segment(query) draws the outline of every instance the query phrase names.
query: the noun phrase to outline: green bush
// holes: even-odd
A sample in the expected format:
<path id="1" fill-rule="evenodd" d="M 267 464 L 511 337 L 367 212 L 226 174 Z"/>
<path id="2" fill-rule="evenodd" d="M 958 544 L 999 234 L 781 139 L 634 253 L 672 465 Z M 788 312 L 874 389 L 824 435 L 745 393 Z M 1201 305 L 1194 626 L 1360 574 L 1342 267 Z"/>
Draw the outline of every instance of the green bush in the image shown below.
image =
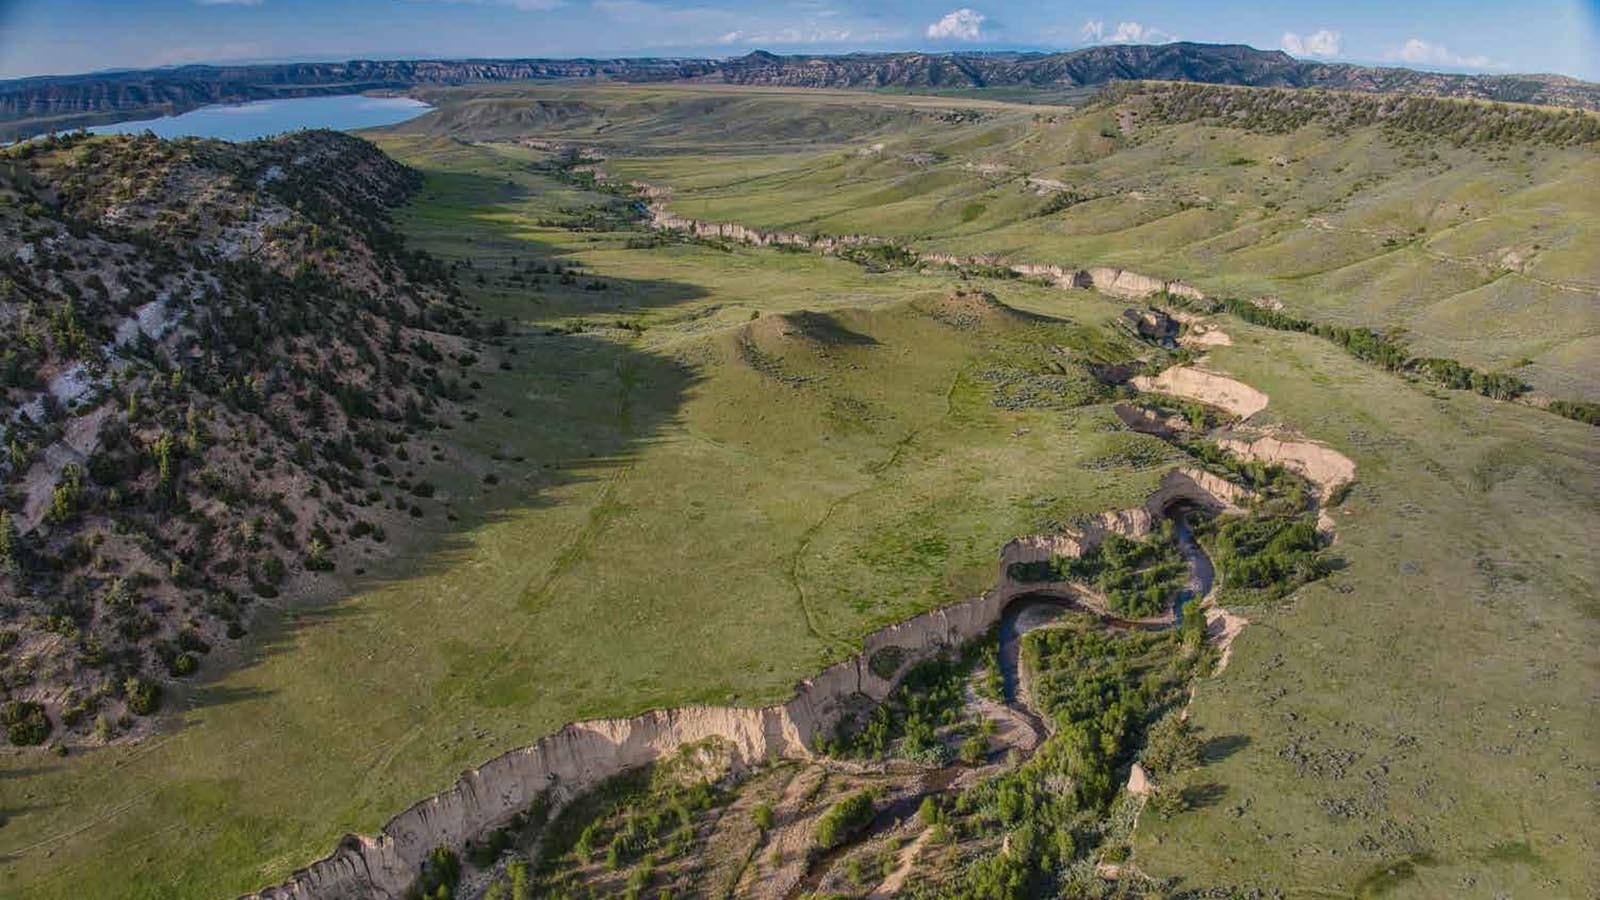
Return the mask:
<path id="1" fill-rule="evenodd" d="M 1581 401 L 1557 400 L 1551 402 L 1547 407 L 1549 411 L 1564 417 L 1592 425 L 1600 425 L 1600 403 Z"/>
<path id="2" fill-rule="evenodd" d="M 1171 714 L 1160 720 L 1148 731 L 1146 746 L 1140 758 L 1144 765 L 1154 776 L 1163 777 L 1198 766 L 1202 763 L 1201 743 L 1187 719 L 1177 714 Z"/>
<path id="3" fill-rule="evenodd" d="M 1058 557 L 1050 563 L 1046 577 L 1050 580 L 1076 581 L 1090 584 L 1106 596 L 1112 610 L 1128 616 L 1148 616 L 1161 613 L 1183 585 L 1188 569 L 1166 529 L 1161 533 L 1143 541 L 1135 541 L 1116 534 L 1109 535 L 1100 545 L 1078 557 Z M 1032 576 L 1040 575 L 1035 564 L 1021 574 Z"/>
<path id="4" fill-rule="evenodd" d="M 774 821 L 774 815 L 773 811 L 769 805 L 765 803 L 761 803 L 756 805 L 752 812 L 752 819 L 757 828 L 764 832 L 769 830 L 773 827 Z"/>
<path id="5" fill-rule="evenodd" d="M 851 795 L 835 804 L 820 817 L 816 831 L 817 845 L 824 850 L 832 849 L 849 841 L 872 821 L 875 811 L 873 797 L 870 791 L 862 791 Z"/>
<path id="6" fill-rule="evenodd" d="M 1321 553 L 1322 539 L 1310 514 L 1300 516 L 1232 519 L 1218 526 L 1215 547 L 1218 565 L 1225 587 L 1231 590 L 1253 590 L 1262 592 L 1265 600 L 1285 596 L 1300 586 L 1323 577 L 1329 571 Z"/>
<path id="7" fill-rule="evenodd" d="M 160 707 L 161 693 L 160 686 L 136 677 L 129 677 L 123 685 L 129 711 L 136 715 L 145 716 L 153 714 Z"/>
<path id="8" fill-rule="evenodd" d="M 44 743 L 53 728 L 42 703 L 30 701 L 12 701 L 5 706 L 4 719 L 9 739 L 12 744 L 20 746 L 32 746 Z"/>
<path id="9" fill-rule="evenodd" d="M 407 893 L 408 900 L 452 900 L 461 878 L 461 864 L 456 854 L 448 848 L 438 847 L 433 850 L 423 864 L 421 873 Z"/>

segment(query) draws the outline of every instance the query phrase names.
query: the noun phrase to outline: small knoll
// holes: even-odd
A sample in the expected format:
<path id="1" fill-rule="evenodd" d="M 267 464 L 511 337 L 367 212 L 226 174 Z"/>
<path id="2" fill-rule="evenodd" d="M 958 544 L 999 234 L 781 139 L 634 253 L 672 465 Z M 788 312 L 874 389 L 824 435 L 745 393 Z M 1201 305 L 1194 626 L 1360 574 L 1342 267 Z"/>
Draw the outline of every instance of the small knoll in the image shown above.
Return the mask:
<path id="1" fill-rule="evenodd" d="M 782 336 L 802 340 L 815 345 L 827 347 L 868 347 L 877 345 L 878 341 L 869 335 L 852 329 L 838 316 L 830 313 L 803 310 L 776 316 L 767 316 L 757 321 L 761 326 L 776 329 Z"/>
<path id="2" fill-rule="evenodd" d="M 994 295 L 986 291 L 955 290 L 931 302 L 918 302 L 915 307 L 922 310 L 939 322 L 959 328 L 970 328 L 989 323 L 1021 319 L 1016 311 L 997 300 Z"/>
<path id="3" fill-rule="evenodd" d="M 1269 398 L 1266 394 L 1242 382 L 1191 366 L 1177 366 L 1165 370 L 1156 376 L 1137 376 L 1132 380 L 1133 386 L 1142 391 L 1168 394 L 1219 407 L 1245 420 L 1268 407 Z"/>

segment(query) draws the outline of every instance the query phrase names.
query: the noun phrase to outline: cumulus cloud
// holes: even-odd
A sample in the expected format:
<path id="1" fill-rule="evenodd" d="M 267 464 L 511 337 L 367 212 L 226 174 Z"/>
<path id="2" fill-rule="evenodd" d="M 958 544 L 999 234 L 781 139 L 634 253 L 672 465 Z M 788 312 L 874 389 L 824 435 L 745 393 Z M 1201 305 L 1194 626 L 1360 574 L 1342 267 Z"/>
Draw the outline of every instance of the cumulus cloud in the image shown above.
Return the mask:
<path id="1" fill-rule="evenodd" d="M 969 8 L 961 8 L 948 13 L 927 27 L 926 36 L 931 39 L 940 40 L 952 40 L 975 41 L 982 36 L 981 29 L 986 17 L 981 13 Z"/>
<path id="2" fill-rule="evenodd" d="M 1099 20 L 1090 20 L 1085 22 L 1080 32 L 1080 37 L 1084 42 L 1117 44 L 1132 43 L 1164 43 L 1176 40 L 1176 35 L 1159 28 L 1147 26 L 1137 22 L 1126 21 L 1117 23 L 1114 29 L 1108 30 L 1104 22 Z"/>
<path id="3" fill-rule="evenodd" d="M 1284 32 L 1281 41 L 1282 49 L 1292 55 L 1299 57 L 1334 57 L 1340 55 L 1342 48 L 1342 33 L 1327 29 L 1322 29 L 1303 36 L 1292 32 Z"/>
<path id="4" fill-rule="evenodd" d="M 1385 59 L 1416 65 L 1474 68 L 1505 68 L 1505 64 L 1481 55 L 1461 55 L 1453 52 L 1445 46 L 1417 38 L 1411 38 L 1398 48 L 1387 54 Z"/>

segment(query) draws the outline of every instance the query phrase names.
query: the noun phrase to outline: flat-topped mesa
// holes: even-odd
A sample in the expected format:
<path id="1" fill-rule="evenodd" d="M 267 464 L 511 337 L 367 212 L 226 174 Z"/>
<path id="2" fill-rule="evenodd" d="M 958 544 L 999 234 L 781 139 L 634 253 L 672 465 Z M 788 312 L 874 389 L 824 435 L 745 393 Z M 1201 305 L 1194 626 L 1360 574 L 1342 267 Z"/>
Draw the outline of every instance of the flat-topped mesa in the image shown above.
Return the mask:
<path id="1" fill-rule="evenodd" d="M 1176 501 L 1183 500 L 1218 510 L 1234 510 L 1245 489 L 1191 468 L 1170 471 L 1143 506 L 1100 514 L 1076 534 L 1060 538 L 1024 538 L 1006 544 L 997 586 L 978 597 L 936 609 L 866 635 L 861 652 L 800 683 L 787 703 L 758 708 L 693 706 L 654 710 L 632 717 L 574 722 L 528 746 L 511 750 L 461 775 L 453 787 L 420 802 L 391 819 L 376 836 L 346 835 L 331 854 L 296 872 L 284 883 L 247 896 L 255 900 L 326 900 L 356 896 L 387 898 L 404 897 L 429 853 L 441 846 L 461 852 L 469 841 L 503 825 L 544 798 L 551 814 L 607 779 L 705 741 L 723 741 L 736 768 L 776 758 L 810 758 L 815 738 L 830 734 L 863 697 L 872 704 L 882 703 L 915 664 L 980 637 L 998 622 L 1007 605 L 1018 596 L 1038 590 L 1037 585 L 1010 580 L 1009 565 L 1028 553 L 1060 548 L 1075 555 L 1112 533 L 1141 537 Z M 879 673 L 888 658 L 898 663 L 887 677 Z"/>

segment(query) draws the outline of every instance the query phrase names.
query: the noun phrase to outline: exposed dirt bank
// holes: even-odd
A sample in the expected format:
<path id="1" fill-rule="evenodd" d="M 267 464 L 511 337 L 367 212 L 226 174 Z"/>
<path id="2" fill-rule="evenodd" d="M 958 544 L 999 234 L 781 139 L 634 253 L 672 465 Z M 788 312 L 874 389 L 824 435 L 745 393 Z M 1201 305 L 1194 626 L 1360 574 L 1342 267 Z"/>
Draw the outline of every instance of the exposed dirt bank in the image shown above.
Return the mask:
<path id="1" fill-rule="evenodd" d="M 1002 267 L 1022 277 L 1040 279 L 1061 288 L 1090 289 L 1121 299 L 1140 300 L 1164 293 L 1195 301 L 1205 300 L 1205 295 L 1197 288 L 1178 280 L 1165 280 L 1118 268 L 1101 266 L 1081 269 L 1048 264 L 1008 263 L 995 255 L 962 256 L 953 254 L 918 251 L 901 247 L 902 252 L 919 262 L 960 268 L 979 267 Z M 680 232 L 707 239 L 727 240 L 759 247 L 780 246 L 808 249 L 824 253 L 835 253 L 852 248 L 893 245 L 891 241 L 869 234 L 835 235 L 802 234 L 798 232 L 761 230 L 734 223 L 713 222 L 682 217 L 669 212 L 662 201 L 670 195 L 670 190 L 636 181 L 632 187 L 649 200 L 648 210 L 651 226 L 659 230 Z"/>
<path id="2" fill-rule="evenodd" d="M 1242 458 L 1280 465 L 1300 475 L 1317 486 L 1324 500 L 1340 487 L 1354 480 L 1356 467 L 1352 460 L 1335 450 L 1321 443 L 1304 439 L 1286 438 L 1272 434 L 1220 436 L 1215 440 L 1221 448 Z"/>
<path id="3" fill-rule="evenodd" d="M 1265 409 L 1270 401 L 1268 395 L 1242 382 L 1192 366 L 1176 366 L 1166 369 L 1156 376 L 1137 375 L 1131 382 L 1138 390 L 1167 394 L 1217 407 L 1245 419 Z"/>

